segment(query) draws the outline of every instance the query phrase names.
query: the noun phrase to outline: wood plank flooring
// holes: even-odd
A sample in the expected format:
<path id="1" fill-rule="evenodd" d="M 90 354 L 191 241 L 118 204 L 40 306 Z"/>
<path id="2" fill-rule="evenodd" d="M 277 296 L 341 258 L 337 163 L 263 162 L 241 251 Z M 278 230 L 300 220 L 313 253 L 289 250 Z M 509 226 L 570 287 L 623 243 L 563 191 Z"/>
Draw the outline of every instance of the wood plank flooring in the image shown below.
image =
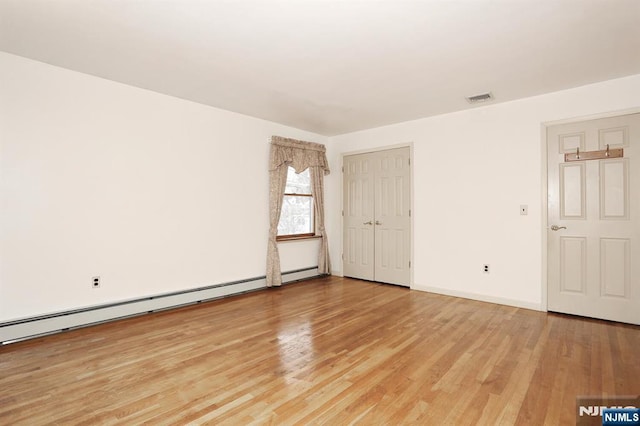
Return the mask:
<path id="1" fill-rule="evenodd" d="M 640 395 L 640 327 L 532 311 L 409 290 L 403 288 L 334 277 L 328 277 L 83 329 L 0 347 L 0 425 L 77 424 L 283 424 L 431 424 L 448 425 L 575 424 L 575 398 L 579 395 Z"/>

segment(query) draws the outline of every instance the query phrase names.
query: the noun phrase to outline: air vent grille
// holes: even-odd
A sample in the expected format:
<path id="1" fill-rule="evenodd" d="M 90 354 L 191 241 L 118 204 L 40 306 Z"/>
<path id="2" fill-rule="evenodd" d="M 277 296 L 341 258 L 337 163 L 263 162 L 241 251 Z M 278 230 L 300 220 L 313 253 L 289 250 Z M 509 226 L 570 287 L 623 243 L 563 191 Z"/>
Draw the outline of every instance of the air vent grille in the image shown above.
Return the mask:
<path id="1" fill-rule="evenodd" d="M 485 102 L 489 101 L 493 99 L 493 97 L 492 93 L 488 92 L 484 93 L 466 97 L 467 101 L 472 104 Z"/>

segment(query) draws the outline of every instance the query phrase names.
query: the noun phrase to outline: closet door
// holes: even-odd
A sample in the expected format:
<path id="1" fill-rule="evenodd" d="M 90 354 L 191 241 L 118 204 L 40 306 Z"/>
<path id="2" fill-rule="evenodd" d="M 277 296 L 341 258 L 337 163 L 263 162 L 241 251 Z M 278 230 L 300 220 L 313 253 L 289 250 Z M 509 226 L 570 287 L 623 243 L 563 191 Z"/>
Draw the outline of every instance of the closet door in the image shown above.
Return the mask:
<path id="1" fill-rule="evenodd" d="M 343 267 L 345 276 L 407 286 L 410 286 L 410 246 L 411 245 L 409 147 L 344 157 L 343 240 Z"/>
<path id="2" fill-rule="evenodd" d="M 374 199 L 374 186 L 373 157 L 370 153 L 344 157 L 343 165 L 344 169 L 343 210 L 343 246 L 344 250 L 343 261 L 344 275 L 346 276 L 368 280 L 374 280 Z"/>
<path id="3" fill-rule="evenodd" d="M 409 148 L 376 152 L 374 185 L 375 189 L 374 198 L 374 221 L 375 233 L 374 244 L 375 262 L 374 273 L 375 281 L 410 286 L 410 178 L 409 165 Z"/>

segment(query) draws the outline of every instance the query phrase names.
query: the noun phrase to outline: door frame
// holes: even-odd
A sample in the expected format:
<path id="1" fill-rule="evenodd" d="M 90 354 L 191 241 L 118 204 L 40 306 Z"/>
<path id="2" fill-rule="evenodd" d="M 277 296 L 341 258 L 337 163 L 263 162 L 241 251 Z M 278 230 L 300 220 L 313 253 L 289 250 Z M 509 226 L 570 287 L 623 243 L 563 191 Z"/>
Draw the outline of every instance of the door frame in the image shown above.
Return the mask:
<path id="1" fill-rule="evenodd" d="M 547 121 L 541 123 L 541 153 L 542 157 L 541 166 L 542 170 L 541 177 L 541 203 L 542 207 L 541 222 L 542 249 L 541 264 L 542 273 L 541 288 L 541 301 L 540 305 L 541 311 L 548 312 L 548 225 L 548 150 L 547 129 L 552 126 L 619 116 L 640 113 L 640 107 L 633 108 L 611 111 L 557 120 Z"/>
<path id="2" fill-rule="evenodd" d="M 411 264 L 410 270 L 409 285 L 410 290 L 414 288 L 414 271 L 415 267 L 414 256 L 414 246 L 415 240 L 413 231 L 414 229 L 414 180 L 414 142 L 406 142 L 397 144 L 374 147 L 351 151 L 342 152 L 340 155 L 340 167 L 341 171 L 340 188 L 340 211 L 344 212 L 344 175 L 343 171 L 344 163 L 344 157 L 354 155 L 372 153 L 400 148 L 409 148 L 409 157 L 411 165 L 409 169 L 410 201 L 411 216 L 410 217 L 410 234 L 411 238 L 410 245 L 410 252 L 409 256 Z M 340 248 L 341 254 L 340 259 L 340 276 L 344 276 L 344 265 L 343 261 L 344 247 L 344 217 L 340 215 Z"/>

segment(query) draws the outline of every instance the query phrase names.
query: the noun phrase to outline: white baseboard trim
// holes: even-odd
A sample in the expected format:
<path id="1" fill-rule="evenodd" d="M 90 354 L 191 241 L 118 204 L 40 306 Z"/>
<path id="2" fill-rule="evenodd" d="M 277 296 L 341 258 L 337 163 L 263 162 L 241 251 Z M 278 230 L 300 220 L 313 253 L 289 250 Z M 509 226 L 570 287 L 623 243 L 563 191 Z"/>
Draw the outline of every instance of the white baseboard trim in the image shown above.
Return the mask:
<path id="1" fill-rule="evenodd" d="M 166 310 L 220 298 L 241 294 L 266 288 L 265 276 L 247 279 L 176 292 L 151 296 L 142 298 L 60 312 L 10 321 L 0 322 L 0 345 L 26 339 L 115 320 L 162 310 Z M 319 276 L 317 266 L 282 272 L 283 283 L 290 283 Z"/>
<path id="2" fill-rule="evenodd" d="M 539 304 L 518 300 L 485 295 L 454 290 L 428 286 L 415 286 L 411 289 L 422 291 L 457 297 L 491 303 L 539 311 L 543 311 L 541 304 Z"/>

